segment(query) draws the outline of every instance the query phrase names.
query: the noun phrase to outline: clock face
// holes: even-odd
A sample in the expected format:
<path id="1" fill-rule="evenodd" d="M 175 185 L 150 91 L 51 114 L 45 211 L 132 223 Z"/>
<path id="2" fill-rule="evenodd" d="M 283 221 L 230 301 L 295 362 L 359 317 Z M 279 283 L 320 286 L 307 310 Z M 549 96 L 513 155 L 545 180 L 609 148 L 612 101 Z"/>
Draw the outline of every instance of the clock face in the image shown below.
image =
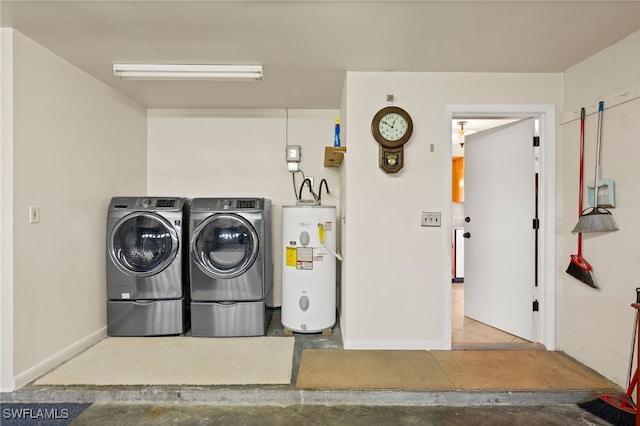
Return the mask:
<path id="1" fill-rule="evenodd" d="M 379 121 L 378 128 L 380 135 L 389 141 L 395 142 L 401 139 L 405 135 L 408 130 L 408 124 L 405 118 L 397 113 L 392 112 L 383 116 Z"/>
<path id="2" fill-rule="evenodd" d="M 372 133 L 376 141 L 385 148 L 396 148 L 405 144 L 410 138 L 412 133 L 413 127 L 412 121 L 410 115 L 404 110 L 398 107 L 393 106 L 389 106 L 378 111 L 374 116 L 371 127 Z"/>

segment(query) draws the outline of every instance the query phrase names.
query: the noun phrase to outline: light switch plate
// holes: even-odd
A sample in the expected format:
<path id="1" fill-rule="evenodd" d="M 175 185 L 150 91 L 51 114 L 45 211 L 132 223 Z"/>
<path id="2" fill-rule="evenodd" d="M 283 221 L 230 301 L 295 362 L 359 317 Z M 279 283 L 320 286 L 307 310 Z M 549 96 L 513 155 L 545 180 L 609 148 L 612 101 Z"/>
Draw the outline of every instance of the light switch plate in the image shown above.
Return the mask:
<path id="1" fill-rule="evenodd" d="M 421 212 L 421 226 L 426 227 L 441 227 L 441 212 Z"/>
<path id="2" fill-rule="evenodd" d="M 38 206 L 29 206 L 29 223 L 31 224 L 35 224 L 40 222 L 40 207 Z"/>

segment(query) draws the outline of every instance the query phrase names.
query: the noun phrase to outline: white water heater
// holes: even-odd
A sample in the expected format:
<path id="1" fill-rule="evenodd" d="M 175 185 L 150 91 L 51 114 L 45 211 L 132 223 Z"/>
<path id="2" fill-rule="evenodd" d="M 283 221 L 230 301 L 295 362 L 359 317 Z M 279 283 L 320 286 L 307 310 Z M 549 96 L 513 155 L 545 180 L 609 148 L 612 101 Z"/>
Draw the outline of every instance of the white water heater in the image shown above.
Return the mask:
<path id="1" fill-rule="evenodd" d="M 312 333 L 330 330 L 336 322 L 336 242 L 337 226 L 335 206 L 309 205 L 297 205 L 295 206 L 283 206 L 282 215 L 283 252 L 281 321 L 284 328 L 288 330 L 305 333 Z"/>

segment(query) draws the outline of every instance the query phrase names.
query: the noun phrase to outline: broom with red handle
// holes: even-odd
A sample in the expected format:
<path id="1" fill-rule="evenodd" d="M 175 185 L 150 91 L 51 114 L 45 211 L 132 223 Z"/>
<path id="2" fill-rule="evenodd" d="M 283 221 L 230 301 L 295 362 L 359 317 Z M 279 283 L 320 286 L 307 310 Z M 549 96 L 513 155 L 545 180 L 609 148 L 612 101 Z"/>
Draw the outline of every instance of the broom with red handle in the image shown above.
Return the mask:
<path id="1" fill-rule="evenodd" d="M 638 370 L 637 366 L 635 372 L 632 377 L 625 393 L 621 396 L 613 394 L 601 394 L 598 398 L 586 402 L 578 403 L 579 407 L 603 419 L 616 426 L 640 426 L 640 416 L 637 416 L 637 407 L 632 398 L 633 390 L 637 388 L 636 400 L 640 400 L 640 389 L 637 389 L 638 379 Z M 631 305 L 636 311 L 635 320 L 636 330 L 640 332 L 640 327 L 637 326 L 639 321 L 638 310 L 640 310 L 640 293 L 636 288 L 636 302 Z M 638 338 L 638 352 L 640 355 L 640 338 Z M 633 362 L 633 354 L 630 361 Z"/>
<path id="2" fill-rule="evenodd" d="M 570 262 L 566 272 L 570 275 L 591 287 L 598 289 L 598 287 L 593 276 L 592 268 L 588 261 L 582 257 L 582 233 L 578 233 L 578 243 L 577 254 L 570 256 Z M 583 187 L 584 165 L 584 148 L 585 108 L 581 108 L 580 127 L 580 153 L 579 176 L 579 192 L 578 211 L 579 217 L 583 210 Z"/>

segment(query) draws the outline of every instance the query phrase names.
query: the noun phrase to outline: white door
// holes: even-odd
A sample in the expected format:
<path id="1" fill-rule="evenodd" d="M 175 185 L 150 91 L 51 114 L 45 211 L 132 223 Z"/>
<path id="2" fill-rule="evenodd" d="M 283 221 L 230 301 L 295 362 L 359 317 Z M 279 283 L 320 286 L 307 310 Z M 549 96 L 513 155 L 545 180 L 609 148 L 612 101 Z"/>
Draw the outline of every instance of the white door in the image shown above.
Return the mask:
<path id="1" fill-rule="evenodd" d="M 535 282 L 535 231 L 532 226 L 535 215 L 535 166 L 533 142 L 535 119 L 526 119 L 518 122 L 470 135 L 465 138 L 465 239 L 464 311 L 468 317 L 528 340 L 535 339 L 533 306 Z"/>

